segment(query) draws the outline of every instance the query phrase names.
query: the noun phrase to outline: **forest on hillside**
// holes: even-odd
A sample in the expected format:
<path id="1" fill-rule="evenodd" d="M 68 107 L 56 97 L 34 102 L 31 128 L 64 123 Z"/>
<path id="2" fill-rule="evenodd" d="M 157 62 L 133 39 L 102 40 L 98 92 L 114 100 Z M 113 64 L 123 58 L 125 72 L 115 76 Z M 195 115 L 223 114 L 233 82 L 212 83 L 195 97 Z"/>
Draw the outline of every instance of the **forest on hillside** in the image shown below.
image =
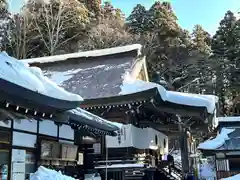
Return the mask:
<path id="1" fill-rule="evenodd" d="M 156 2 L 148 9 L 139 4 L 134 7 L 131 14 L 126 18 L 122 11 L 107 1 L 101 6 L 101 0 L 29 0 L 21 9 L 20 14 L 11 14 L 8 10 L 7 0 L 0 0 L 0 49 L 17 58 L 22 59 L 45 56 L 112 47 L 136 43 L 141 43 L 143 46 L 143 53 L 146 57 L 148 65 L 150 80 L 160 84 L 171 90 L 176 91 L 218 95 L 220 100 L 221 115 L 239 115 L 238 106 L 240 99 L 240 66 L 239 62 L 240 54 L 240 21 L 235 17 L 233 12 L 229 11 L 224 15 L 219 25 L 217 32 L 212 36 L 201 27 L 197 22 L 191 33 L 181 27 L 177 21 L 178 19 L 172 8 L 170 3 L 162 1 Z"/>

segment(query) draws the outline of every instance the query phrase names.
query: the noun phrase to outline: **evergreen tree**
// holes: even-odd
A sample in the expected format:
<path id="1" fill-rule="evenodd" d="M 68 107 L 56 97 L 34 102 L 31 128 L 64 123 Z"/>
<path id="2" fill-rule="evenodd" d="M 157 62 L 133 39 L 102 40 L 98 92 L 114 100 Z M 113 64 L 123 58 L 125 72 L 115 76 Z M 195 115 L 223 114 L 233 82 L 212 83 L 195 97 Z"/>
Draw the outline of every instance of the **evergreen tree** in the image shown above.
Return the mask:
<path id="1" fill-rule="evenodd" d="M 134 8 L 130 15 L 127 19 L 127 24 L 130 29 L 130 30 L 132 33 L 141 34 L 146 33 L 147 19 L 147 11 L 143 5 L 139 4 L 137 4 Z"/>
<path id="2" fill-rule="evenodd" d="M 214 55 L 218 57 L 224 58 L 231 59 L 233 58 L 231 52 L 236 43 L 234 33 L 234 29 L 236 21 L 236 17 L 234 15 L 231 11 L 227 11 L 227 12 L 224 17 L 222 21 L 221 19 L 220 25 L 216 33 L 213 37 L 211 49 L 212 49 Z"/>
<path id="3" fill-rule="evenodd" d="M 99 19 L 101 15 L 101 0 L 81 0 L 80 2 L 84 3 L 88 9 L 90 13 L 93 13 L 93 16 L 98 19 Z"/>
<path id="4" fill-rule="evenodd" d="M 227 100 L 231 100 L 235 95 L 235 89 L 230 85 L 233 84 L 234 69 L 232 67 L 232 66 L 235 61 L 236 55 L 235 49 L 237 42 L 237 40 L 235 36 L 236 31 L 235 31 L 237 19 L 231 11 L 227 11 L 227 12 L 224 17 L 222 21 L 221 19 L 220 25 L 217 32 L 216 33 L 213 37 L 211 48 L 212 48 L 213 56 L 217 58 L 212 63 L 212 67 L 214 70 L 217 79 L 216 82 L 217 82 L 216 87 L 216 92 L 218 95 L 220 100 L 222 112 L 222 114 L 227 114 L 227 109 L 226 102 Z"/>
<path id="5" fill-rule="evenodd" d="M 194 44 L 194 48 L 200 52 L 208 54 L 210 54 L 210 48 L 208 44 L 209 38 L 209 34 L 203 29 L 201 25 L 195 25 L 194 30 L 193 28 L 192 39 Z"/>

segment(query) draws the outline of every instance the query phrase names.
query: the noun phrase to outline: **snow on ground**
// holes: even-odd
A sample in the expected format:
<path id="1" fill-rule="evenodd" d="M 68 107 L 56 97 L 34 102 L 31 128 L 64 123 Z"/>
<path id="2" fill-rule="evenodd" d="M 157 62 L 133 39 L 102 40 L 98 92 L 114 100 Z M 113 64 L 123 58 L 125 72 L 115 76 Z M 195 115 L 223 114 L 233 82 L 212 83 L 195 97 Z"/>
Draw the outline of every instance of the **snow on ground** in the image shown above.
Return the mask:
<path id="1" fill-rule="evenodd" d="M 40 166 L 36 172 L 30 175 L 30 180 L 75 180 L 74 178 L 67 176 L 64 175 L 60 172 L 58 172 L 54 170 L 48 169 L 42 166 Z"/>
<path id="2" fill-rule="evenodd" d="M 203 163 L 205 164 L 201 164 L 200 169 L 199 175 L 201 179 L 211 180 L 215 180 L 216 174 L 216 172 L 215 172 L 213 167 L 209 164 L 207 163 Z"/>
<path id="3" fill-rule="evenodd" d="M 34 67 L 29 67 L 28 64 L 16 59 L 9 56 L 5 53 L 0 53 L 0 59 L 1 57 L 0 66 L 0 78 L 25 88 L 39 93 L 48 96 L 58 99 L 61 99 L 69 101 L 83 101 L 82 97 L 78 95 L 70 93 L 66 91 L 62 88 L 58 86 L 47 78 L 43 74 L 40 68 Z"/>
<path id="4" fill-rule="evenodd" d="M 181 151 L 179 150 L 175 150 L 170 153 L 172 156 L 173 156 L 175 164 L 177 163 L 177 164 L 181 165 L 182 161 L 181 163 Z"/>
<path id="5" fill-rule="evenodd" d="M 52 62 L 63 61 L 68 59 L 86 57 L 96 57 L 109 55 L 114 54 L 122 53 L 131 51 L 135 50 L 139 51 L 138 52 L 139 55 L 141 52 L 142 45 L 138 44 L 131 44 L 133 45 L 129 45 L 116 47 L 104 49 L 95 50 L 91 51 L 87 51 L 75 53 L 60 55 L 59 55 L 44 57 L 29 59 L 22 60 L 25 62 L 30 64 L 35 63 L 48 63 Z"/>
<path id="6" fill-rule="evenodd" d="M 222 128 L 220 133 L 213 139 L 210 139 L 204 142 L 199 144 L 198 149 L 212 150 L 216 149 L 220 147 L 224 144 L 226 140 L 229 140 L 228 134 L 232 133 L 235 129 L 226 128 Z"/>
<path id="7" fill-rule="evenodd" d="M 150 82 L 148 82 L 140 80 L 133 79 L 129 74 L 126 74 L 124 78 L 123 85 L 121 86 L 121 90 L 120 94 L 122 95 L 140 92 L 143 91 L 154 88 L 157 88 L 161 97 L 162 100 L 178 104 L 185 105 L 201 107 L 206 107 L 209 113 L 213 114 L 215 110 L 215 105 L 218 100 L 217 96 L 211 95 L 205 95 L 186 93 L 169 91 L 167 90 L 162 86 L 158 84 Z"/>

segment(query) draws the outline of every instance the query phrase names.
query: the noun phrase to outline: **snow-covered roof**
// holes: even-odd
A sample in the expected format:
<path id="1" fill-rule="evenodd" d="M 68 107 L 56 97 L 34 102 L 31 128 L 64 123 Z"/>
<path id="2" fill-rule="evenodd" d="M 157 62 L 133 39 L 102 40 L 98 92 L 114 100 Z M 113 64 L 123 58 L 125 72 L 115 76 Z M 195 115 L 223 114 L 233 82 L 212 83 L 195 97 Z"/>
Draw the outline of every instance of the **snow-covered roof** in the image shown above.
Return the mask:
<path id="1" fill-rule="evenodd" d="M 107 165 L 107 168 L 137 168 L 144 167 L 144 164 L 113 164 L 111 165 Z M 96 166 L 95 169 L 99 169 L 106 168 L 106 165 L 99 165 L 101 166 Z"/>
<path id="2" fill-rule="evenodd" d="M 73 93 L 78 94 L 85 99 L 91 99 L 95 98 L 106 97 L 117 96 L 121 90 L 120 87 L 121 86 L 126 73 L 132 74 L 136 64 L 136 62 L 143 61 L 145 58 L 138 58 L 134 55 L 135 56 L 129 55 L 109 56 L 102 59 L 94 58 L 90 60 L 84 61 L 77 61 L 77 63 L 74 61 L 66 61 L 67 63 L 62 62 L 60 63 L 55 63 L 50 66 L 46 65 L 42 66 L 38 64 L 42 70 L 45 76 L 47 76 L 51 81 L 55 82 L 58 86 L 62 87 L 66 90 Z"/>
<path id="3" fill-rule="evenodd" d="M 62 88 L 58 86 L 53 82 L 48 79 L 48 78 L 44 76 L 40 68 L 34 67 L 30 67 L 24 63 L 9 56 L 5 53 L 0 53 L 0 79 L 7 81 L 22 87 L 29 90 L 51 97 L 58 99 L 70 101 L 82 101 L 83 99 L 82 97 L 76 94 L 70 93 L 66 91 Z M 97 128 L 101 126 L 102 130 L 111 131 L 117 130 L 119 127 L 110 122 L 86 111 L 79 108 L 74 109 L 76 110 L 70 110 L 64 113 L 69 113 L 69 115 L 73 114 L 77 114 L 76 118 L 80 124 L 84 124 L 89 125 L 94 128 Z M 80 120 L 84 118 L 88 121 Z"/>
<path id="4" fill-rule="evenodd" d="M 239 180 L 240 178 L 240 174 L 238 174 L 227 178 L 223 178 L 220 180 Z"/>
<path id="5" fill-rule="evenodd" d="M 230 116 L 228 117 L 217 117 L 218 122 L 240 122 L 240 116 Z"/>
<path id="6" fill-rule="evenodd" d="M 48 79 L 48 78 L 44 76 L 40 68 L 34 67 L 30 67 L 21 61 L 18 60 L 7 55 L 7 54 L 3 52 L 1 53 L 0 54 L 0 78 L 7 81 L 35 92 L 51 97 L 58 99 L 66 100 L 71 101 L 83 101 L 83 98 L 79 95 L 71 93 L 66 91 L 62 88 L 58 86 L 53 82 Z"/>
<path id="7" fill-rule="evenodd" d="M 200 107 L 206 107 L 208 112 L 209 113 L 213 114 L 215 110 L 215 106 L 218 101 L 218 97 L 213 95 L 205 95 L 186 93 L 170 91 L 167 90 L 162 86 L 158 84 L 150 82 L 143 81 L 141 80 L 131 79 L 131 77 L 127 78 L 125 78 L 125 80 L 122 85 L 120 95 L 124 95 L 143 91 L 154 88 L 157 88 L 159 92 L 163 101 L 167 101 L 173 103 L 184 105 Z"/>
<path id="8" fill-rule="evenodd" d="M 121 129 L 122 124 L 118 123 L 115 123 L 104 119 L 87 111 L 80 108 L 77 108 L 75 109 L 67 111 L 69 112 L 84 118 L 88 120 L 89 121 L 85 122 L 87 125 L 98 127 L 94 125 L 97 124 L 95 123 L 102 124 L 107 128 L 107 125 L 110 129 L 109 130 L 115 129 L 116 130 Z M 94 123 L 96 124 L 91 124 Z"/>
<path id="9" fill-rule="evenodd" d="M 68 59 L 78 58 L 87 57 L 96 57 L 109 55 L 116 54 L 133 51 L 136 50 L 140 55 L 141 51 L 142 45 L 138 44 L 134 44 L 130 45 L 122 46 L 110 48 L 97 50 L 88 51 L 73 53 L 69 54 L 59 55 L 44 57 L 37 58 L 27 59 L 22 60 L 23 62 L 31 64 L 36 63 L 48 63 L 55 62 L 64 61 Z"/>
<path id="10" fill-rule="evenodd" d="M 226 141 L 230 139 L 228 135 L 236 130 L 232 128 L 222 128 L 221 131 L 215 138 L 211 139 L 208 140 L 204 142 L 199 144 L 198 149 L 207 150 L 215 150 L 219 148 L 224 145 Z"/>

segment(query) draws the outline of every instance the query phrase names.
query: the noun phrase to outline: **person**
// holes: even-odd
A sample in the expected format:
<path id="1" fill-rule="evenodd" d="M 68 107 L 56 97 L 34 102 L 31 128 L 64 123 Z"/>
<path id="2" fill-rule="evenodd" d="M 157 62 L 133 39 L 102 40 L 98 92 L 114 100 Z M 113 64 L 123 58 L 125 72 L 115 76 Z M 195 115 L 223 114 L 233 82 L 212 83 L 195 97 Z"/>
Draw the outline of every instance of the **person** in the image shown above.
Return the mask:
<path id="1" fill-rule="evenodd" d="M 167 161 L 172 165 L 170 166 L 174 166 L 174 159 L 172 155 L 170 154 L 167 155 Z"/>

